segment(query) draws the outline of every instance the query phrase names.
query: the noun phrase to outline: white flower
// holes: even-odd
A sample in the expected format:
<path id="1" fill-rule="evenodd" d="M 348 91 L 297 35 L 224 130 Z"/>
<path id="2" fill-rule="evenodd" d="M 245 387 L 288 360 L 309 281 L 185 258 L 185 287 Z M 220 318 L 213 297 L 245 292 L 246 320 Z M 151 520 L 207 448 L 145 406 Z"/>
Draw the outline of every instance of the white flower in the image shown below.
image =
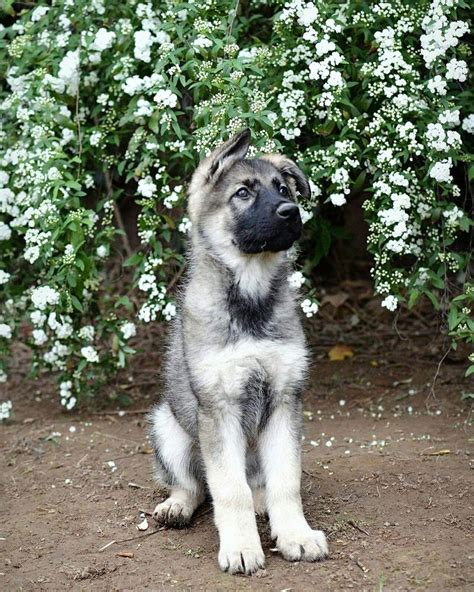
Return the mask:
<path id="1" fill-rule="evenodd" d="M 143 195 L 145 197 L 152 197 L 156 191 L 157 188 L 150 175 L 144 178 L 139 180 L 137 189 L 139 194 Z"/>
<path id="2" fill-rule="evenodd" d="M 169 90 L 165 89 L 160 89 L 154 97 L 155 102 L 157 103 L 158 107 L 162 108 L 167 107 L 173 108 L 177 106 L 178 99 L 177 95 Z"/>
<path id="3" fill-rule="evenodd" d="M 82 326 L 78 333 L 79 338 L 88 341 L 92 341 L 94 338 L 95 332 L 95 328 L 91 325 Z"/>
<path id="4" fill-rule="evenodd" d="M 182 221 L 181 222 L 178 227 L 178 230 L 184 234 L 186 234 L 191 229 L 192 225 L 191 221 L 187 217 L 183 217 Z"/>
<path id="5" fill-rule="evenodd" d="M 79 85 L 80 69 L 79 49 L 72 51 L 68 51 L 65 57 L 60 62 L 59 67 L 58 78 L 62 84 L 63 91 L 59 90 L 57 92 L 66 92 L 71 95 L 75 95 L 77 93 Z"/>
<path id="6" fill-rule="evenodd" d="M 46 320 L 46 315 L 42 313 L 38 310 L 34 310 L 30 315 L 30 319 L 33 325 L 38 326 L 42 326 Z"/>
<path id="7" fill-rule="evenodd" d="M 82 348 L 81 349 L 81 353 L 82 355 L 88 362 L 93 363 L 98 363 L 99 361 L 99 357 L 97 352 L 94 347 L 90 346 L 86 346 Z"/>
<path id="8" fill-rule="evenodd" d="M 11 236 L 11 228 L 6 224 L 2 222 L 0 222 L 0 240 L 9 240 Z"/>
<path id="9" fill-rule="evenodd" d="M 0 270 L 0 285 L 7 283 L 11 276 L 11 274 L 2 270 Z"/>
<path id="10" fill-rule="evenodd" d="M 316 7 L 313 2 L 308 2 L 303 8 L 298 10 L 298 22 L 305 27 L 310 26 L 318 17 L 319 13 Z"/>
<path id="11" fill-rule="evenodd" d="M 458 126 L 460 123 L 460 110 L 458 109 L 453 110 L 447 109 L 439 115 L 439 122 L 447 126 Z"/>
<path id="12" fill-rule="evenodd" d="M 60 390 L 61 396 L 63 396 L 67 398 L 70 396 L 72 387 L 72 383 L 69 379 L 68 381 L 63 381 L 60 385 Z"/>
<path id="13" fill-rule="evenodd" d="M 72 396 L 65 404 L 66 409 L 69 410 L 73 409 L 75 406 L 77 402 L 77 401 L 76 397 Z"/>
<path id="14" fill-rule="evenodd" d="M 122 86 L 123 91 L 127 94 L 132 95 L 136 94 L 142 91 L 144 87 L 144 82 L 139 76 L 135 75 L 126 79 Z"/>
<path id="15" fill-rule="evenodd" d="M 146 292 L 155 288 L 156 279 L 154 274 L 149 273 L 145 273 L 141 275 L 139 279 L 138 284 L 139 289 Z"/>
<path id="16" fill-rule="evenodd" d="M 11 414 L 12 404 L 13 403 L 9 400 L 7 401 L 2 401 L 0 404 L 0 421 L 4 420 L 9 418 Z M 1 380 L 1 378 L 0 377 L 0 382 L 5 382 Z"/>
<path id="17" fill-rule="evenodd" d="M 134 49 L 134 57 L 139 60 L 146 62 L 151 62 L 151 55 L 150 51 L 153 43 L 153 38 L 151 32 L 147 30 L 141 30 L 134 33 L 134 40 L 135 44 Z"/>
<path id="18" fill-rule="evenodd" d="M 398 305 L 398 298 L 392 295 L 389 295 L 382 301 L 381 306 L 386 308 L 390 311 L 395 311 Z"/>
<path id="19" fill-rule="evenodd" d="M 9 174 L 4 171 L 0 171 L 0 187 L 3 187 L 8 183 L 9 179 Z"/>
<path id="20" fill-rule="evenodd" d="M 51 312 L 48 317 L 48 326 L 49 326 L 51 330 L 55 331 L 59 324 L 57 320 L 57 316 L 55 312 Z"/>
<path id="21" fill-rule="evenodd" d="M 43 310 L 49 305 L 53 306 L 59 303 L 60 293 L 53 289 L 48 286 L 43 286 L 33 289 L 31 296 L 32 302 L 36 309 Z"/>
<path id="22" fill-rule="evenodd" d="M 341 206 L 345 204 L 346 203 L 346 199 L 344 195 L 345 194 L 338 193 L 334 193 L 329 196 L 329 198 L 332 204 L 336 206 Z"/>
<path id="23" fill-rule="evenodd" d="M 116 36 L 114 32 L 108 31 L 102 27 L 97 32 L 94 40 L 90 47 L 93 51 L 101 52 L 111 47 Z"/>
<path id="24" fill-rule="evenodd" d="M 96 253 L 99 258 L 103 258 L 107 257 L 108 253 L 108 249 L 107 246 L 103 245 L 101 245 L 96 249 Z"/>
<path id="25" fill-rule="evenodd" d="M 312 211 L 309 211 L 305 209 L 300 205 L 299 206 L 300 215 L 301 219 L 303 225 L 304 224 L 310 220 L 314 215 Z"/>
<path id="26" fill-rule="evenodd" d="M 467 132 L 473 134 L 474 134 L 474 114 L 470 114 L 470 115 L 463 119 L 462 125 L 462 129 Z"/>
<path id="27" fill-rule="evenodd" d="M 452 165 L 452 161 L 451 157 L 446 159 L 435 163 L 429 172 L 429 176 L 433 178 L 439 182 L 448 182 L 452 181 L 450 170 Z"/>
<path id="28" fill-rule="evenodd" d="M 56 328 L 56 334 L 58 338 L 63 339 L 64 339 L 70 336 L 73 332 L 73 326 L 69 323 L 60 323 Z"/>
<path id="29" fill-rule="evenodd" d="M 112 473 L 116 471 L 118 468 L 115 462 L 111 460 L 112 461 L 107 461 L 107 463 L 106 463 L 110 468 Z"/>
<path id="30" fill-rule="evenodd" d="M 164 199 L 163 204 L 164 204 L 166 208 L 171 209 L 173 208 L 175 204 L 179 201 L 180 195 L 179 195 L 182 190 L 182 185 L 181 187 L 180 185 L 175 187 L 173 191 Z"/>
<path id="31" fill-rule="evenodd" d="M 447 83 L 440 75 L 436 75 L 434 78 L 428 81 L 427 86 L 430 92 L 434 94 L 438 94 L 441 96 L 445 96 L 447 91 Z"/>
<path id="32" fill-rule="evenodd" d="M 95 132 L 94 130 L 90 136 L 89 141 L 91 146 L 97 146 L 100 144 L 102 137 L 102 132 L 97 130 Z"/>
<path id="33" fill-rule="evenodd" d="M 170 321 L 176 314 L 176 307 L 173 303 L 169 302 L 168 302 L 164 308 L 163 311 L 163 315 L 167 321 Z"/>
<path id="34" fill-rule="evenodd" d="M 0 323 L 0 338 L 11 339 L 12 335 L 12 331 L 10 326 L 4 323 Z"/>
<path id="35" fill-rule="evenodd" d="M 206 37 L 202 35 L 199 35 L 192 43 L 193 47 L 197 49 L 202 48 L 211 47 L 212 45 L 212 41 Z"/>
<path id="36" fill-rule="evenodd" d="M 31 264 L 35 262 L 39 257 L 40 253 L 40 248 L 36 245 L 34 245 L 29 247 L 25 250 L 23 255 L 26 260 Z"/>
<path id="37" fill-rule="evenodd" d="M 36 8 L 31 12 L 31 22 L 35 22 L 39 21 L 42 17 L 46 15 L 50 9 L 50 7 L 48 6 L 40 6 Z"/>
<path id="38" fill-rule="evenodd" d="M 140 98 L 137 102 L 137 107 L 134 114 L 137 118 L 143 116 L 148 117 L 152 115 L 154 109 L 151 103 L 145 99 Z"/>
<path id="39" fill-rule="evenodd" d="M 457 60 L 454 58 L 448 62 L 447 67 L 446 76 L 448 79 L 457 80 L 460 82 L 465 82 L 467 78 L 468 74 L 468 68 L 466 62 L 462 60 Z"/>
<path id="40" fill-rule="evenodd" d="M 316 314 L 318 312 L 319 308 L 318 304 L 316 302 L 312 302 L 310 299 L 306 299 L 301 302 L 301 307 L 306 317 L 310 318 Z"/>
<path id="41" fill-rule="evenodd" d="M 126 322 L 121 326 L 120 330 L 125 340 L 127 340 L 136 335 L 136 327 L 134 323 L 132 322 Z"/>
<path id="42" fill-rule="evenodd" d="M 48 337 L 44 330 L 40 329 L 37 329 L 32 332 L 32 335 L 35 345 L 40 346 L 44 344 L 48 339 Z"/>
<path id="43" fill-rule="evenodd" d="M 458 225 L 459 220 L 464 216 L 464 212 L 460 208 L 455 205 L 453 205 L 450 209 L 443 211 L 443 215 L 445 218 L 448 226 L 453 227 L 459 226 Z"/>
<path id="44" fill-rule="evenodd" d="M 61 145 L 65 145 L 69 143 L 75 136 L 75 135 L 74 131 L 68 128 L 64 128 L 62 131 L 62 136 Z"/>
<path id="45" fill-rule="evenodd" d="M 0 370 L 0 383 L 5 383 L 7 380 L 7 375 L 1 368 Z"/>
<path id="46" fill-rule="evenodd" d="M 303 274 L 299 271 L 295 271 L 289 276 L 288 276 L 287 280 L 291 288 L 296 289 L 300 288 L 305 282 L 305 278 Z"/>
<path id="47" fill-rule="evenodd" d="M 61 178 L 61 173 L 60 173 L 58 168 L 56 167 L 51 167 L 48 172 L 48 179 L 51 181 L 56 181 Z"/>
<path id="48" fill-rule="evenodd" d="M 349 180 L 349 175 L 348 170 L 342 167 L 340 168 L 335 170 L 331 177 L 331 180 L 333 183 L 345 185 Z"/>

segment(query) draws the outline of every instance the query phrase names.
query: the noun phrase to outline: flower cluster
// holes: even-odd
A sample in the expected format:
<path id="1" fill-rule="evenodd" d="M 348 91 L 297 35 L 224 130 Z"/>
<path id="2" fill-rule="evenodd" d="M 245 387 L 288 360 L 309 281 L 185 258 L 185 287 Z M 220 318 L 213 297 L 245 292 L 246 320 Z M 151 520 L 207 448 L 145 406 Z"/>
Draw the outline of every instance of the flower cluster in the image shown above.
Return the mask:
<path id="1" fill-rule="evenodd" d="M 2 421 L 10 418 L 11 414 L 12 406 L 12 402 L 9 400 L 5 401 L 0 402 L 0 421 Z"/>
<path id="2" fill-rule="evenodd" d="M 171 291 L 184 268 L 183 249 L 191 224 L 184 211 L 186 184 L 199 159 L 225 138 L 246 126 L 253 130 L 252 154 L 283 151 L 299 162 L 311 180 L 312 197 L 301 204 L 301 215 L 308 228 L 305 276 L 299 270 L 288 278 L 291 289 L 305 289 L 301 310 L 310 318 L 318 309 L 310 281 L 312 267 L 328 253 L 339 211 L 357 194 L 365 195 L 364 212 L 369 227 L 368 248 L 374 257 L 373 278 L 384 307 L 392 311 L 407 301 L 412 306 L 423 293 L 437 306 L 437 291 L 445 287 L 448 274 L 464 277 L 468 259 L 462 248 L 462 238 L 472 227 L 464 178 L 473 174 L 462 167 L 471 160 L 474 126 L 473 101 L 468 79 L 467 10 L 461 0 L 430 0 L 426 3 L 281 0 L 270 3 L 243 3 L 229 29 L 229 14 L 235 13 L 235 2 L 155 3 L 147 0 L 119 3 L 108 0 L 60 0 L 23 10 L 8 27 L 0 26 L 0 117 L 0 382 L 7 380 L 6 354 L 15 335 L 26 335 L 37 365 L 57 371 L 61 405 L 72 410 L 85 390 L 124 366 L 137 330 L 134 321 L 170 320 L 177 314 Z M 120 285 L 112 295 L 107 270 L 119 247 L 126 267 L 134 268 L 133 283 Z M 137 212 L 137 241 L 130 241 L 120 208 Z M 460 336 L 470 326 L 460 310 Z M 259 17 L 269 26 L 253 27 Z"/>

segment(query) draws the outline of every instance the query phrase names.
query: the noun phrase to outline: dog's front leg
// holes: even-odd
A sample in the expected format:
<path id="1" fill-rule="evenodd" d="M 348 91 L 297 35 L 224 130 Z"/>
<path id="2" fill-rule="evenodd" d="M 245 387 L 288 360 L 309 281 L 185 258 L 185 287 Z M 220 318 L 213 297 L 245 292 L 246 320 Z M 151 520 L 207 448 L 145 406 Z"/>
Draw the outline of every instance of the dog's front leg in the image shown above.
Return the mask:
<path id="1" fill-rule="evenodd" d="M 238 416 L 228 409 L 224 410 L 215 410 L 209 411 L 201 411 L 199 415 L 199 431 L 200 443 L 205 466 L 207 480 L 214 507 L 214 518 L 219 533 L 220 543 L 218 562 L 223 571 L 251 574 L 264 566 L 265 559 L 257 529 L 251 490 L 246 479 L 246 466 L 245 462 L 246 444 Z"/>
<path id="2" fill-rule="evenodd" d="M 276 546 L 286 560 L 293 561 L 301 560 L 312 561 L 322 559 L 327 555 L 328 549 L 324 532 L 317 530 L 312 530 L 304 517 L 300 492 L 301 470 L 301 436 L 299 411 L 290 404 L 282 404 L 277 407 L 272 414 L 259 442 L 260 455 L 266 483 L 266 504 L 270 522 L 272 538 L 276 539 Z"/>

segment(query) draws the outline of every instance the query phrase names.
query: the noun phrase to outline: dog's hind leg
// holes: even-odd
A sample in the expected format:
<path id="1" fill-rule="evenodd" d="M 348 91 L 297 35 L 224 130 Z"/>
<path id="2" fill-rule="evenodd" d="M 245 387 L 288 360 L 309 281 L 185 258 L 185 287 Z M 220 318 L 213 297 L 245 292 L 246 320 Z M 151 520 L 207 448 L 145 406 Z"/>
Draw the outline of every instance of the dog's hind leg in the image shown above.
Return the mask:
<path id="1" fill-rule="evenodd" d="M 156 475 L 159 483 L 166 486 L 170 489 L 170 495 L 165 501 L 157 505 L 154 511 L 153 516 L 157 522 L 171 526 L 178 527 L 186 525 L 190 520 L 195 510 L 204 501 L 204 488 L 198 472 L 195 447 L 192 439 L 182 428 L 173 414 L 168 403 L 164 402 L 153 410 L 150 417 L 151 423 L 151 434 L 155 455 Z"/>

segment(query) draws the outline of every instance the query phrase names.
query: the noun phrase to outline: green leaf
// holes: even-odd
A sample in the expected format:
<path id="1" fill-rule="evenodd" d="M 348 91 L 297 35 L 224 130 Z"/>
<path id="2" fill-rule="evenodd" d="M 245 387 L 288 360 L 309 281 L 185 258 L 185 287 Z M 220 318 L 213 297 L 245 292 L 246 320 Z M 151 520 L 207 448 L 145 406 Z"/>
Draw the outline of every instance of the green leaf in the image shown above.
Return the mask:
<path id="1" fill-rule="evenodd" d="M 83 306 L 79 300 L 75 295 L 71 295 L 71 302 L 74 308 L 80 312 L 84 312 L 84 310 Z"/>
<path id="2" fill-rule="evenodd" d="M 428 290 L 424 290 L 423 292 L 428 298 L 432 303 L 435 309 L 438 310 L 439 310 L 440 306 L 439 300 L 437 298 L 434 293 Z"/>
<path id="3" fill-rule="evenodd" d="M 470 365 L 467 369 L 465 375 L 465 377 L 468 377 L 474 374 L 474 365 Z"/>
<path id="4" fill-rule="evenodd" d="M 421 292 L 417 289 L 415 289 L 411 291 L 408 302 L 408 308 L 411 309 L 413 308 L 419 299 Z"/>
<path id="5" fill-rule="evenodd" d="M 133 305 L 128 296 L 120 296 L 122 297 L 118 298 L 114 306 L 116 308 L 123 306 L 128 310 L 130 311 L 133 309 Z"/>
<path id="6" fill-rule="evenodd" d="M 123 267 L 125 267 L 134 266 L 138 264 L 142 261 L 143 255 L 140 253 L 136 253 L 133 255 L 123 263 Z"/>

